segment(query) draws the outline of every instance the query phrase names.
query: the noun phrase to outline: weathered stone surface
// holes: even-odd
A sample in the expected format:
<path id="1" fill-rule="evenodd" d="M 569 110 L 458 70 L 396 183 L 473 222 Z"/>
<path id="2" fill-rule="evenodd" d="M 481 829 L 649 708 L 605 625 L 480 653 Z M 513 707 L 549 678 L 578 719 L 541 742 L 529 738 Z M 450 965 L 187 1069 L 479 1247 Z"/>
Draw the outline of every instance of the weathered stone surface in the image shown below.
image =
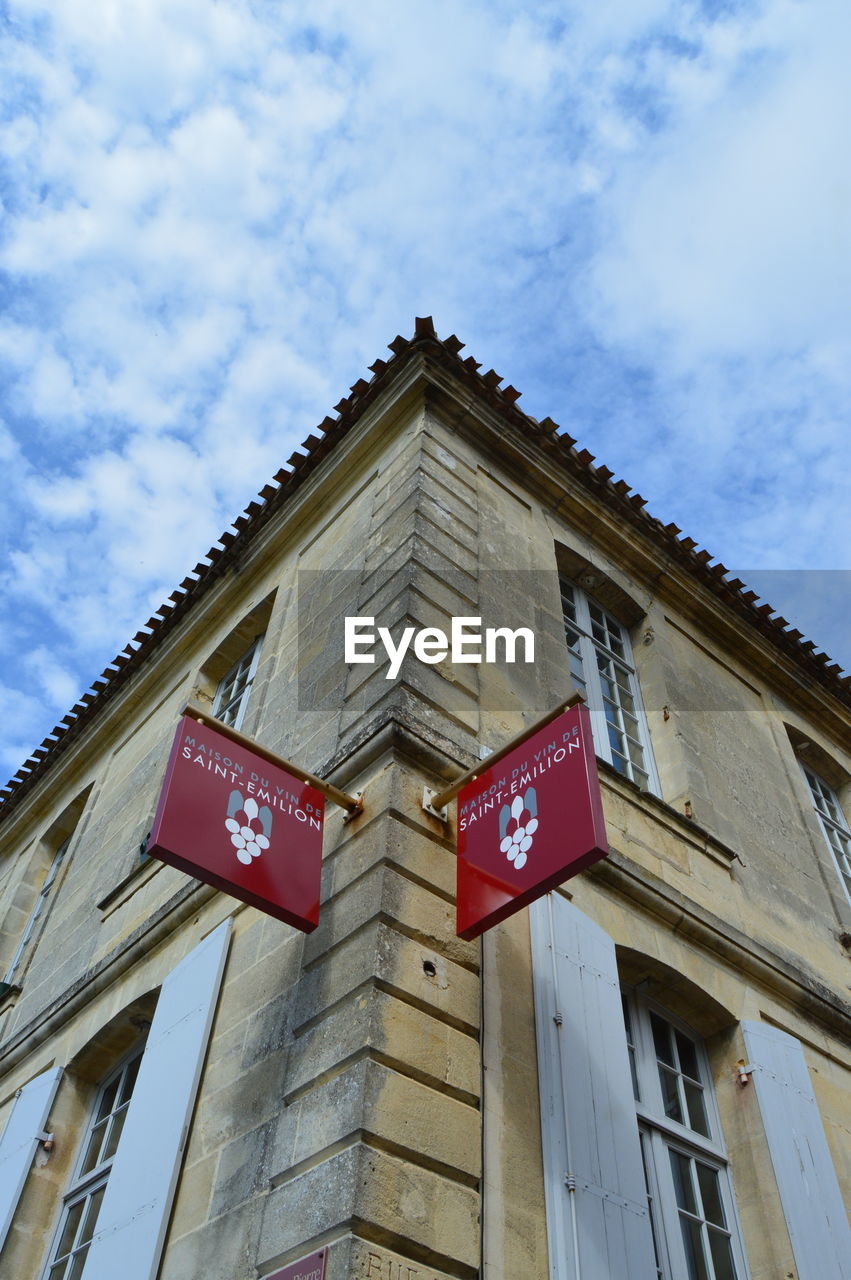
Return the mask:
<path id="1" fill-rule="evenodd" d="M 463 1030 L 474 1033 L 478 1025 L 479 1009 L 478 978 L 467 970 L 434 954 L 416 942 L 380 923 L 370 923 L 334 949 L 321 964 L 308 971 L 300 983 L 294 1004 L 293 1025 L 296 1032 L 301 1032 L 326 1014 L 337 1003 L 362 988 L 378 986 Z M 427 962 L 435 967 L 431 974 Z"/>
<path id="2" fill-rule="evenodd" d="M 851 1188 L 846 1032 L 847 957 L 838 936 L 851 928 L 851 910 L 818 826 L 792 745 L 801 740 L 828 771 L 849 813 L 848 711 L 651 537 L 630 521 L 599 479 L 589 488 L 549 450 L 516 431 L 496 400 L 477 397 L 438 360 L 423 355 L 318 466 L 136 672 L 12 815 L 0 859 L 0 961 L 9 964 L 55 850 L 54 837 L 73 810 L 74 841 L 20 973 L 21 992 L 0 1015 L 0 1125 L 18 1088 L 53 1062 L 66 1068 L 50 1123 L 58 1135 L 54 1151 L 36 1158 L 1 1263 L 14 1278 L 39 1275 L 98 1082 L 145 1023 L 162 983 L 191 948 L 232 911 L 235 931 L 180 1176 L 160 1280 L 257 1280 L 324 1243 L 333 1280 L 497 1280 L 548 1275 L 529 937 L 524 912 L 495 928 L 482 947 L 455 937 L 455 829 L 422 811 L 422 789 L 470 765 L 570 692 L 557 572 L 572 573 L 630 628 L 662 795 L 649 795 L 601 765 L 612 858 L 568 885 L 576 904 L 614 939 L 624 981 L 650 983 L 655 996 L 706 1040 L 752 1280 L 775 1280 L 795 1267 L 755 1096 L 735 1083 L 742 1017 L 765 1018 L 801 1038 L 838 1177 Z M 320 927 L 309 937 L 193 884 L 172 868 L 138 870 L 138 844 L 150 825 L 178 709 L 190 694 L 211 705 L 218 680 L 256 631 L 266 633 L 243 730 L 312 770 L 333 762 L 350 790 L 366 790 L 366 812 L 350 824 L 328 811 Z M 338 640 L 346 613 L 375 616 L 377 625 L 447 626 L 453 614 L 536 631 L 535 666 L 404 665 L 400 681 L 387 682 L 382 665 L 346 667 Z"/>
<path id="3" fill-rule="evenodd" d="M 416 1078 L 472 1103 L 478 1097 L 480 1069 L 478 1045 L 471 1036 L 450 1026 L 430 1013 L 376 987 L 354 993 L 292 1043 L 287 1074 L 287 1100 L 359 1053 L 367 1052 L 389 1065 L 402 1067 Z"/>
<path id="4" fill-rule="evenodd" d="M 363 1143 L 355 1143 L 272 1190 L 265 1203 L 259 1246 L 260 1256 L 273 1257 L 298 1248 L 303 1241 L 312 1240 L 355 1220 L 372 1236 L 378 1233 L 388 1245 L 407 1243 L 422 1260 L 453 1271 L 476 1268 L 478 1256 L 478 1194 L 471 1189 Z"/>
<path id="5" fill-rule="evenodd" d="M 281 1114 L 268 1160 L 272 1179 L 291 1168 L 297 1168 L 331 1148 L 339 1147 L 362 1133 L 371 1142 L 423 1166 L 443 1172 L 448 1177 L 473 1185 L 480 1175 L 480 1145 L 479 1116 L 476 1108 L 447 1095 L 441 1088 L 427 1085 L 367 1057 L 352 1064 L 298 1096 Z"/>
<path id="6" fill-rule="evenodd" d="M 312 965 L 325 952 L 337 945 L 353 932 L 375 919 L 390 921 L 429 948 L 438 950 L 443 957 L 472 969 L 478 968 L 478 944 L 464 941 L 455 935 L 455 905 L 390 866 L 378 865 L 345 888 L 324 906 L 320 925 L 305 944 L 305 964 Z"/>

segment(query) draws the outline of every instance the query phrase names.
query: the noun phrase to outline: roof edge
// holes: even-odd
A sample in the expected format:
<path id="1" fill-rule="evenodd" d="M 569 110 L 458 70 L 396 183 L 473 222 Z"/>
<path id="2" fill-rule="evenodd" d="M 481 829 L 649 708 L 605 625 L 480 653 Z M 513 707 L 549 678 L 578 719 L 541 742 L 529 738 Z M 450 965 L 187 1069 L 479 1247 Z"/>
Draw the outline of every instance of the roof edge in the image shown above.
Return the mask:
<path id="1" fill-rule="evenodd" d="M 647 501 L 585 449 L 576 450 L 577 442 L 548 417 L 539 421 L 516 406 L 521 393 L 492 368 L 481 374 L 481 364 L 472 357 L 460 358 L 464 345 L 454 334 L 440 340 L 431 317 L 418 317 L 410 340 L 398 335 L 388 345 L 392 358 L 376 360 L 369 368 L 371 379 L 359 378 L 335 407 L 336 417 L 326 416 L 186 577 L 112 661 L 0 790 L 0 822 L 8 815 L 138 670 L 193 607 L 244 554 L 251 542 L 389 385 L 413 355 L 422 352 L 432 356 L 528 438 L 532 439 L 553 461 L 629 523 L 675 559 L 775 647 L 798 664 L 806 674 L 846 707 L 851 707 L 851 677 L 785 619 L 738 578 L 728 578 L 729 570 L 673 523 L 664 524 L 646 511 Z"/>

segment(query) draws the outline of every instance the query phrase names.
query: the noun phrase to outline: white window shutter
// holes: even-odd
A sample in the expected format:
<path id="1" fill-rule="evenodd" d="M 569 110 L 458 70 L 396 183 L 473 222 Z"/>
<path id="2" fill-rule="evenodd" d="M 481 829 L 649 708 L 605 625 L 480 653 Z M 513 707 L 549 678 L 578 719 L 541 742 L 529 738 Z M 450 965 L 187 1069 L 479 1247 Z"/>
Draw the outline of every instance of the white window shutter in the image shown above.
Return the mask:
<path id="1" fill-rule="evenodd" d="M 531 906 L 535 999 L 551 1277 L 556 1280 L 646 1280 L 656 1272 L 614 944 L 610 936 L 559 894 L 551 893 Z"/>
<path id="2" fill-rule="evenodd" d="M 0 1252 L 4 1244 L 37 1147 L 38 1137 L 44 1130 L 62 1073 L 61 1067 L 49 1069 L 28 1082 L 18 1093 L 7 1123 L 0 1138 Z"/>
<path id="3" fill-rule="evenodd" d="M 188 954 L 164 980 L 124 1127 L 103 1200 L 96 1230 L 85 1263 L 82 1280 L 153 1280 L 156 1275 L 227 954 L 231 929 L 228 919 Z"/>
<path id="4" fill-rule="evenodd" d="M 749 1065 L 753 1068 L 752 1078 L 795 1258 L 798 1280 L 851 1280 L 851 1231 L 801 1045 L 796 1038 L 765 1023 L 742 1022 Z"/>

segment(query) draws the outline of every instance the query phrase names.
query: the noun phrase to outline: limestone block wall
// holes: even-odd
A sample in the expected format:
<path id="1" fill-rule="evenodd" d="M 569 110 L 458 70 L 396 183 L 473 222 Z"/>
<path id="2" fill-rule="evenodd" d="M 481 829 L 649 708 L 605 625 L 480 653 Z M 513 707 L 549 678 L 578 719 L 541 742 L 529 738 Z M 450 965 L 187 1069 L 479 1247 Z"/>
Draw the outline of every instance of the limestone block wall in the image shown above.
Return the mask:
<path id="1" fill-rule="evenodd" d="M 380 616 L 385 625 L 436 625 L 475 606 L 477 576 L 475 487 L 464 482 L 463 460 L 456 458 L 453 490 L 445 488 L 445 460 L 421 421 L 421 429 L 407 438 L 369 493 L 371 525 L 363 544 L 363 568 L 320 571 L 308 582 L 299 622 L 302 689 L 284 694 L 335 706 L 336 756 L 369 761 L 365 769 L 349 764 L 345 785 L 366 791 L 367 810 L 349 825 L 333 818 L 326 839 L 320 927 L 304 941 L 298 977 L 273 1005 L 274 1035 L 285 1056 L 275 1115 L 241 1109 L 258 1122 L 233 1133 L 216 1128 L 222 1107 L 218 1091 L 204 1090 L 193 1144 L 207 1131 L 222 1139 L 207 1217 L 170 1241 L 162 1275 L 221 1274 L 253 1248 L 260 1275 L 323 1243 L 330 1246 L 329 1275 L 421 1275 L 471 1277 L 479 1271 L 481 1146 L 479 1029 L 480 1023 L 479 947 L 454 935 L 454 847 L 442 824 L 421 812 L 423 778 L 416 754 L 440 744 L 457 753 L 475 739 L 476 681 L 407 664 L 399 682 L 388 682 L 382 664 L 347 671 L 318 641 L 338 619 L 342 599 L 350 613 Z M 225 1055 L 235 1095 L 241 1087 L 245 1048 Z M 255 984 L 244 976 L 235 1009 L 252 1000 Z M 174 1220 L 192 1192 L 184 1174 Z M 272 714 L 272 700 L 258 718 L 261 727 Z M 453 524 L 451 537 L 439 526 Z"/>
<path id="2" fill-rule="evenodd" d="M 54 1060 L 69 1062 L 76 1112 L 63 1089 L 54 1121 L 71 1138 L 93 1084 L 75 1073 L 74 1061 L 103 1008 L 96 987 L 118 1002 L 141 982 L 156 990 L 157 972 L 143 977 L 140 955 L 159 945 L 160 959 L 209 931 L 211 913 L 233 907 L 168 867 L 128 861 L 126 846 L 148 823 L 180 701 L 205 690 L 198 674 L 253 601 L 275 591 L 247 729 L 273 748 L 312 753 L 310 764 L 369 748 L 356 783 L 369 791 L 368 813 L 349 825 L 329 819 L 321 926 L 309 939 L 241 907 L 161 1272 L 161 1277 L 263 1275 L 320 1242 L 331 1246 L 328 1275 L 379 1274 L 384 1267 L 472 1277 L 479 1259 L 480 1098 L 478 946 L 457 940 L 454 925 L 454 853 L 443 826 L 419 810 L 423 777 L 405 763 L 405 741 L 377 739 L 388 724 L 408 732 L 410 751 L 448 741 L 456 755 L 468 751 L 477 731 L 475 686 L 441 672 L 409 670 L 398 684 L 385 681 L 383 670 L 349 672 L 328 643 L 327 629 L 346 611 L 377 609 L 390 625 L 408 616 L 418 625 L 470 609 L 476 588 L 475 489 L 440 492 L 440 471 L 420 430 L 402 437 L 396 466 L 390 460 L 380 491 L 370 479 L 360 489 L 369 500 L 343 529 L 333 526 L 334 507 L 316 513 L 298 541 L 308 542 L 322 516 L 344 579 L 354 590 L 352 610 L 321 570 L 313 599 L 299 600 L 296 554 L 256 568 L 253 583 L 224 584 L 212 626 L 168 664 L 161 680 L 169 687 L 153 715 L 143 717 L 93 764 L 96 781 L 66 872 L 51 902 L 51 945 L 36 948 L 26 984 L 11 1012 L 6 1057 L 14 1084 L 31 1061 L 24 1053 L 49 1022 Z M 70 1139 L 52 1165 L 52 1212 L 44 1217 L 47 1180 L 33 1181 L 21 1222 L 41 1229 L 15 1238 L 22 1257 L 33 1258 L 46 1247 L 72 1157 Z M 465 513 L 469 547 L 459 593 L 451 594 L 462 543 L 439 526 L 453 523 L 449 503 Z M 64 1019 L 59 1006 L 79 987 L 79 1000 Z M 323 704 L 331 698 L 337 711 L 330 719 Z"/>
<path id="3" fill-rule="evenodd" d="M 43 834 L 84 795 L 71 846 L 18 994 L 0 1009 L 0 1126 L 18 1086 L 53 1062 L 67 1067 L 52 1121 L 60 1141 L 28 1180 L 8 1254 L 21 1277 L 37 1273 L 74 1157 L 75 1140 L 104 1062 L 130 1008 L 152 1005 L 165 975 L 224 915 L 234 915 L 234 935 L 158 1280 L 258 1280 L 317 1247 L 329 1247 L 327 1280 L 473 1280 L 474 1276 L 548 1275 L 529 929 L 523 913 L 472 944 L 455 935 L 455 832 L 421 808 L 422 788 L 455 775 L 570 693 L 557 574 L 592 566 L 608 603 L 631 629 L 662 791 L 653 796 L 600 765 L 612 855 L 565 889 L 615 939 L 625 982 L 646 981 L 707 1040 L 754 1280 L 785 1273 L 790 1249 L 757 1121 L 734 1083 L 740 1019 L 767 1016 L 806 1043 L 831 1149 L 843 1179 L 847 1169 L 847 956 L 837 936 L 851 919 L 826 867 L 785 724 L 798 724 L 851 771 L 831 714 L 729 638 L 683 577 L 484 408 L 461 395 L 443 374 L 414 372 L 351 434 L 151 662 L 15 817 L 0 874 L 0 946 L 6 956 L 34 895 Z M 367 799 L 361 817 L 328 814 L 319 928 L 308 937 L 138 855 L 154 807 L 179 707 L 188 697 L 209 701 L 217 680 L 256 629 L 266 636 L 243 731 Z M 453 615 L 535 629 L 536 664 L 490 667 L 405 660 L 399 680 L 389 682 L 381 650 L 374 664 L 346 666 L 341 648 L 344 615 L 373 616 L 397 635 L 403 626 L 448 628 Z"/>

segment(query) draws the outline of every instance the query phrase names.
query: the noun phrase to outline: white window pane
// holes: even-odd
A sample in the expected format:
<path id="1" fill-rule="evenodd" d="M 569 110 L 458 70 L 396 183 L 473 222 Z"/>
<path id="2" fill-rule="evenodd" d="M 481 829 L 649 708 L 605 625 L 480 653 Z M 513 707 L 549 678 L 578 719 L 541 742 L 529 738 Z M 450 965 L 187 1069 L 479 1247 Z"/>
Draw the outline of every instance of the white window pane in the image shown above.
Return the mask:
<path id="1" fill-rule="evenodd" d="M 697 1212 L 697 1203 L 691 1175 L 691 1163 L 689 1159 L 678 1151 L 671 1149 L 669 1153 L 670 1157 L 677 1205 L 679 1209 L 684 1210 L 694 1216 Z"/>
<path id="2" fill-rule="evenodd" d="M 574 685 L 585 697 L 591 711 L 596 752 L 627 778 L 644 788 L 652 785 L 658 790 L 655 780 L 651 783 L 651 772 L 647 752 L 647 734 L 627 633 L 600 605 L 574 585 L 562 580 L 562 599 L 569 668 Z"/>
<path id="3" fill-rule="evenodd" d="M 687 1123 L 690 1128 L 704 1136 L 709 1136 L 709 1129 L 703 1097 L 702 1087 L 686 1080 L 682 1080 L 685 1095 L 688 1118 Z"/>
<path id="4" fill-rule="evenodd" d="M 90 1197 L 87 1205 L 80 1237 L 80 1243 L 88 1245 L 94 1233 L 106 1186 L 101 1186 Z"/>
<path id="5" fill-rule="evenodd" d="M 674 1039 L 676 1047 L 679 1067 L 681 1072 L 693 1080 L 700 1080 L 697 1057 L 696 1044 L 678 1029 L 674 1029 Z"/>
<path id="6" fill-rule="evenodd" d="M 642 1131 L 640 1135 L 642 1160 L 645 1183 L 647 1190 L 647 1201 L 651 1224 L 656 1276 L 658 1280 L 664 1280 L 665 1274 L 662 1264 L 662 1255 L 659 1242 L 662 1233 L 658 1221 L 658 1215 L 659 1211 L 655 1191 L 655 1181 L 651 1179 L 651 1172 L 649 1162 L 648 1144 L 649 1140 L 647 1133 Z"/>
<path id="7" fill-rule="evenodd" d="M 47 899 L 53 887 L 59 869 L 71 840 L 69 835 L 62 843 L 54 855 L 50 866 L 26 925 L 4 980 L 11 983 L 21 963 L 29 942 L 35 931 L 37 923 L 42 914 Z"/>
<path id="8" fill-rule="evenodd" d="M 680 1123 L 686 1123 L 683 1111 L 678 1086 L 678 1080 L 675 1073 L 665 1068 L 660 1066 L 659 1073 L 665 1116 Z"/>
<path id="9" fill-rule="evenodd" d="M 216 717 L 232 727 L 239 728 L 247 706 L 260 652 L 263 636 L 258 636 L 247 650 L 220 681 L 215 700 L 213 712 Z"/>
<path id="10" fill-rule="evenodd" d="M 710 1280 L 702 1245 L 700 1224 L 693 1219 L 681 1214 L 680 1219 L 689 1280 Z"/>
<path id="11" fill-rule="evenodd" d="M 813 802 L 825 839 L 832 854 L 837 871 L 846 892 L 851 899 L 851 830 L 835 794 L 825 781 L 807 767 L 802 765 L 802 770 L 809 786 Z"/>
<path id="12" fill-rule="evenodd" d="M 736 1280 L 736 1273 L 733 1260 L 730 1236 L 708 1227 L 708 1236 L 712 1261 L 716 1280 Z"/>
<path id="13" fill-rule="evenodd" d="M 717 1171 L 699 1160 L 696 1166 L 704 1219 L 724 1229 L 726 1223 L 721 1200 Z"/>
<path id="14" fill-rule="evenodd" d="M 676 1066 L 671 1038 L 671 1026 L 658 1015 L 651 1012 L 649 1016 L 655 1050 L 658 1061 L 672 1067 Z"/>
<path id="15" fill-rule="evenodd" d="M 622 995 L 622 1004 L 629 1056 L 634 1099 L 640 1101 L 640 1095 L 636 1063 L 636 1052 L 635 1043 L 632 1031 L 629 1007 L 626 997 Z"/>
<path id="16" fill-rule="evenodd" d="M 82 1219 L 85 1201 L 81 1200 L 69 1209 L 56 1251 L 59 1259 L 65 1259 L 72 1249 L 76 1241 L 78 1232 Z"/>
<path id="17" fill-rule="evenodd" d="M 642 1097 L 638 1107 L 642 1129 L 645 1167 L 655 1206 L 653 1219 L 657 1237 L 658 1274 L 666 1280 L 743 1280 L 744 1272 L 731 1186 L 714 1109 L 710 1071 L 699 1040 L 656 1009 L 637 992 L 628 1001 L 636 1049 L 636 1063 Z"/>
<path id="18" fill-rule="evenodd" d="M 231 923 L 227 919 L 184 957 L 163 983 L 121 1138 L 106 1187 L 103 1209 L 87 1260 L 86 1280 L 150 1280 L 156 1274 L 183 1152 L 183 1141 L 196 1096 L 229 943 Z"/>
<path id="19" fill-rule="evenodd" d="M 81 1277 L 94 1233 L 111 1169 L 111 1162 L 116 1150 L 144 1046 L 138 1045 L 129 1059 L 110 1073 L 99 1090 L 93 1104 L 87 1131 L 83 1138 L 74 1180 L 65 1197 L 65 1206 L 58 1233 L 51 1251 L 46 1280 L 71 1280 L 75 1277 Z"/>
<path id="20" fill-rule="evenodd" d="M 669 1154 L 688 1273 L 703 1280 L 737 1280 L 722 1201 L 719 1170 L 703 1162 L 671 1148 Z"/>

